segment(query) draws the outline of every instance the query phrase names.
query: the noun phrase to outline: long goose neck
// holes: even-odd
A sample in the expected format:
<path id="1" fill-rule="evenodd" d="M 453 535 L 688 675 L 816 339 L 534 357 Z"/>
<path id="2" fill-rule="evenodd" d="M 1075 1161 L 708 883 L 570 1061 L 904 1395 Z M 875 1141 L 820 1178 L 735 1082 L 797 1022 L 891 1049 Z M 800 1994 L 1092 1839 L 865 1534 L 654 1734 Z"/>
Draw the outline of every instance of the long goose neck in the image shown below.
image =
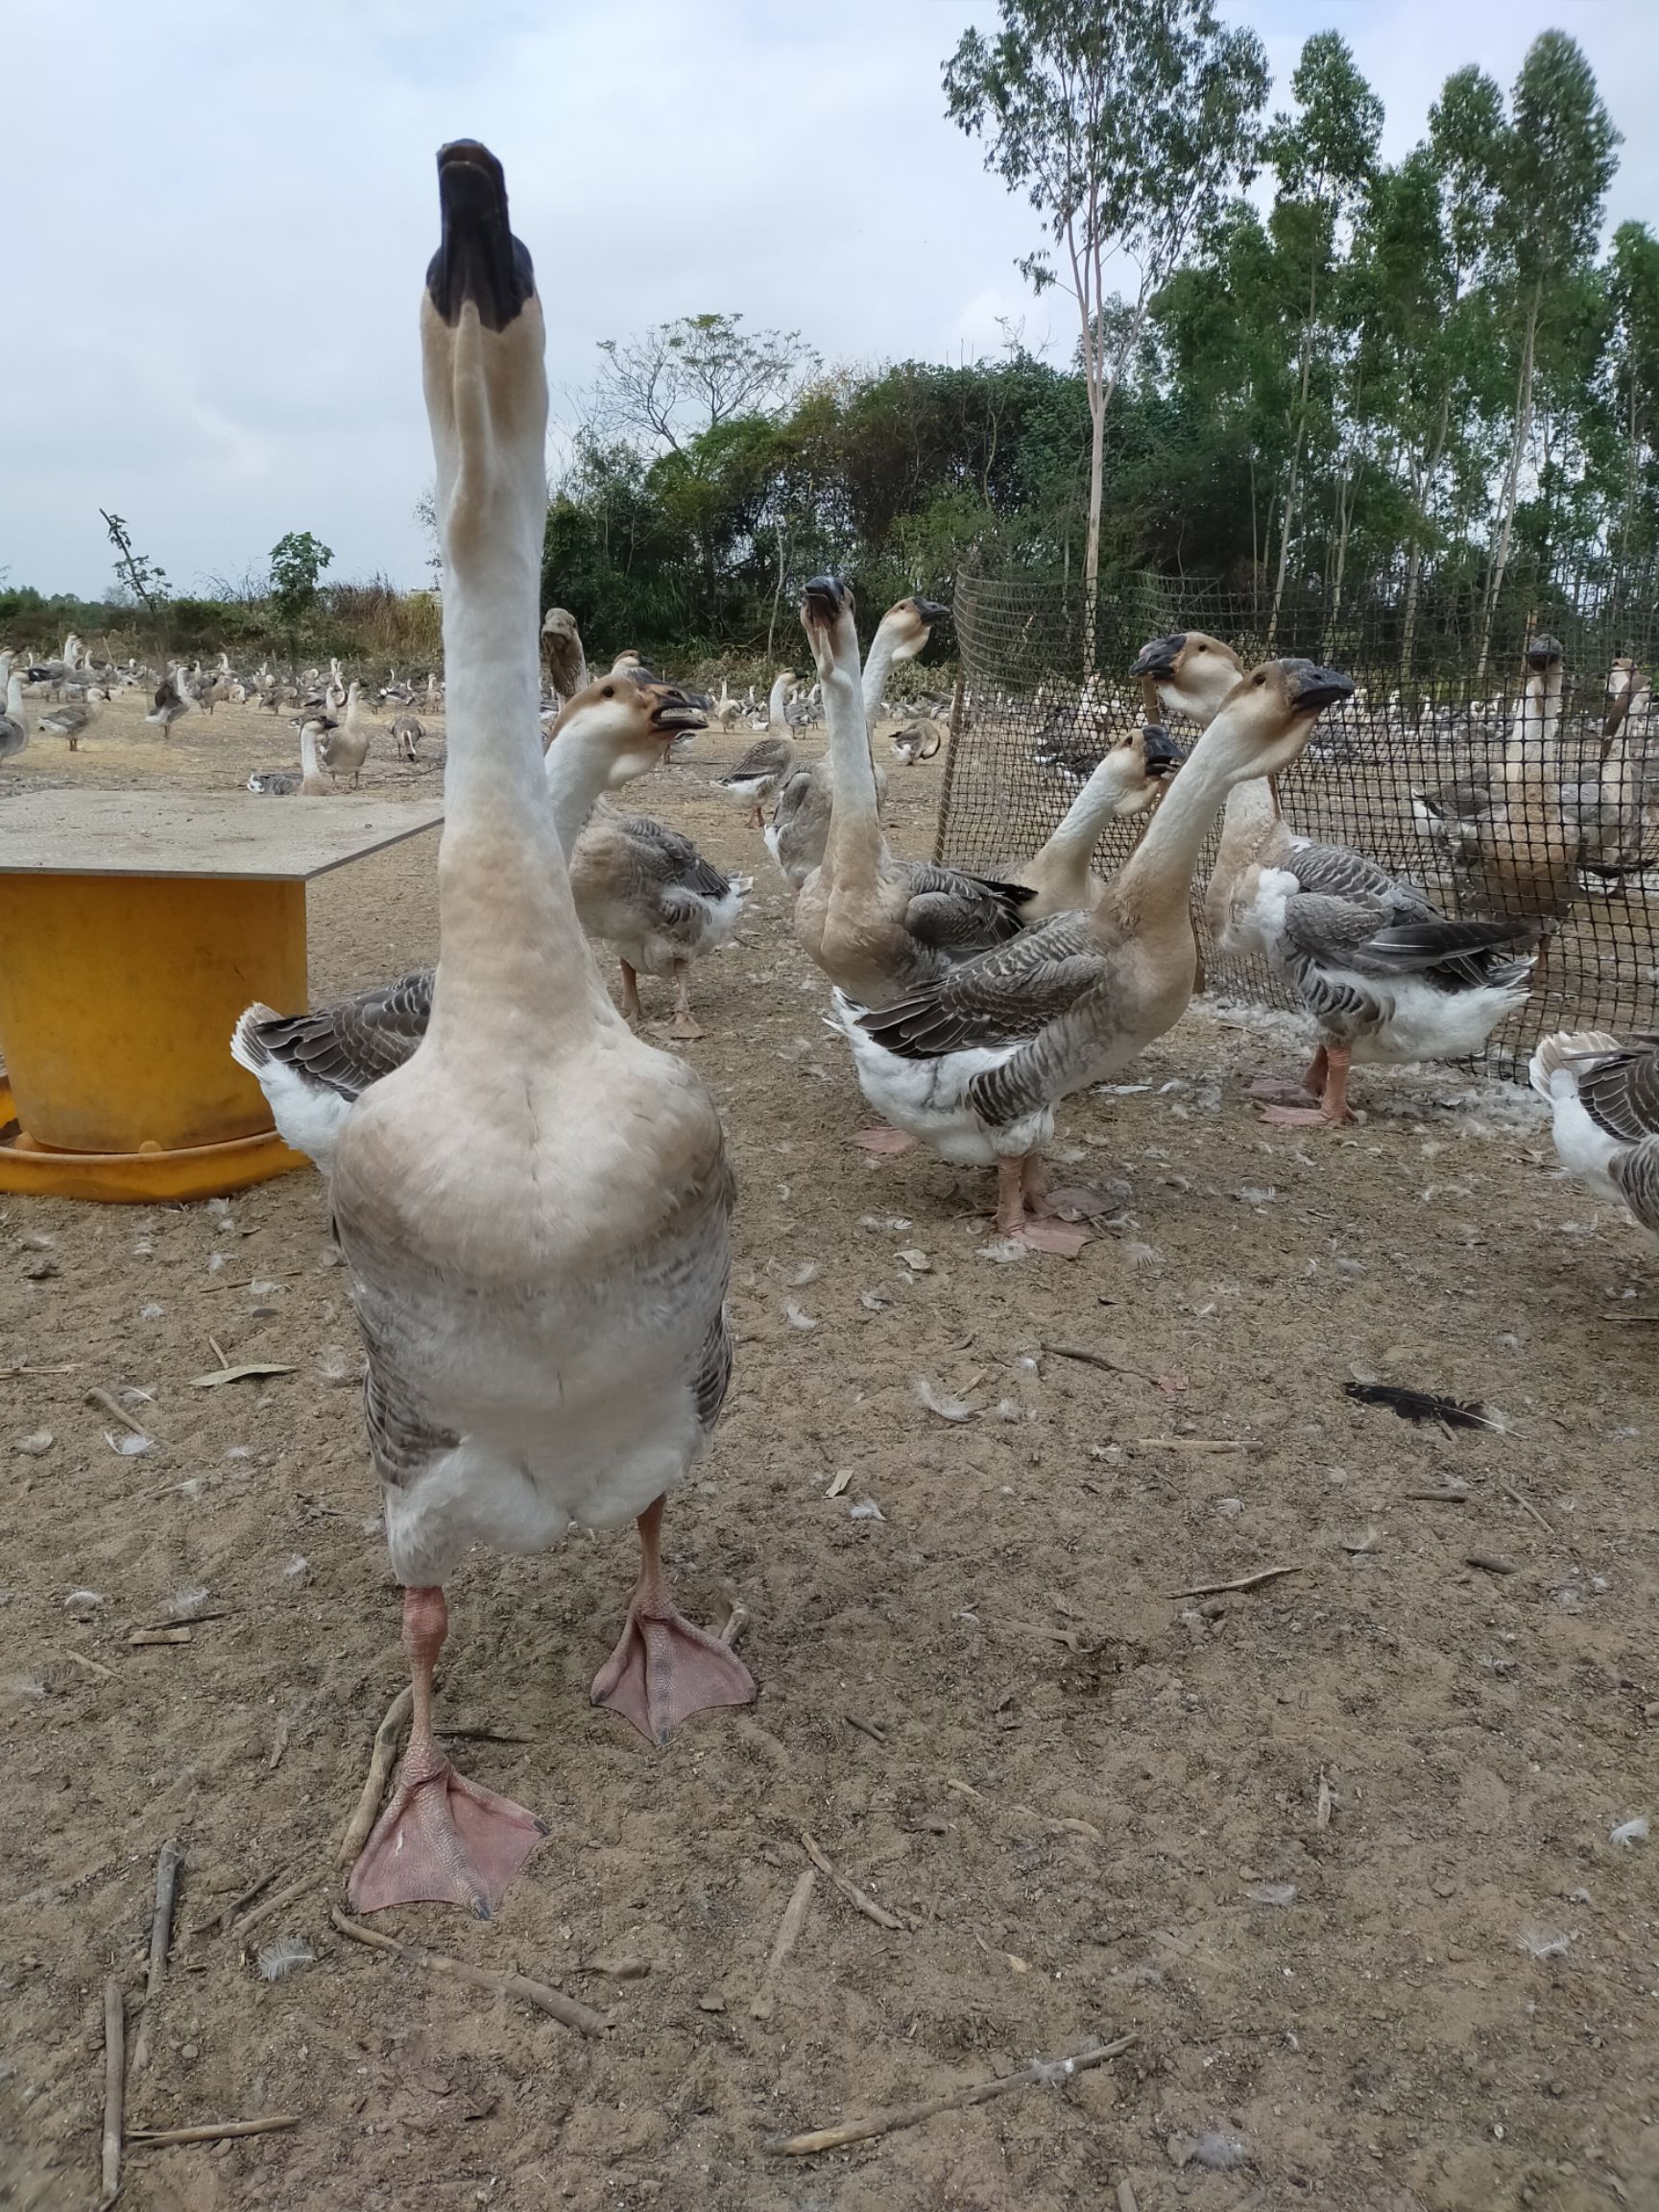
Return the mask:
<path id="1" fill-rule="evenodd" d="M 868 658 L 864 664 L 861 687 L 865 722 L 868 729 L 878 717 L 885 693 L 887 680 L 894 659 L 898 641 L 897 633 L 884 618 L 872 638 Z"/>
<path id="2" fill-rule="evenodd" d="M 422 306 L 426 397 L 437 463 L 437 502 L 445 565 L 443 629 L 446 689 L 445 820 L 439 859 L 440 954 L 431 1040 L 542 1057 L 556 1026 L 567 1037 L 599 1022 L 603 990 L 576 915 L 543 762 L 540 721 L 539 586 L 545 506 L 544 445 L 547 408 L 541 310 L 533 293 L 500 331 L 487 331 L 469 301 L 446 324 L 429 295 Z"/>
<path id="3" fill-rule="evenodd" d="M 594 730 L 591 709 L 572 715 L 559 727 L 543 759 L 545 787 L 551 796 L 556 838 L 566 863 L 577 840 L 608 784 L 612 753 L 602 734 Z"/>
<path id="4" fill-rule="evenodd" d="M 772 685 L 769 696 L 767 712 L 769 729 L 776 731 L 786 729 L 785 715 L 791 678 L 785 673 L 778 676 Z"/>
<path id="5" fill-rule="evenodd" d="M 1216 878 L 1227 877 L 1263 855 L 1282 821 L 1271 785 L 1266 778 L 1249 778 L 1233 785 L 1225 799 L 1221 835 L 1214 871 Z"/>
<path id="6" fill-rule="evenodd" d="M 832 804 L 825 859 L 840 872 L 860 863 L 878 865 L 882 851 L 878 790 L 855 660 L 851 667 L 836 664 L 823 680 L 824 709 L 828 727 Z"/>
<path id="7" fill-rule="evenodd" d="M 1118 904 L 1129 903 L 1144 922 L 1175 923 L 1190 932 L 1190 897 L 1191 880 L 1206 837 L 1233 783 L 1239 780 L 1241 765 L 1231 746 L 1214 741 L 1206 732 L 1166 793 L 1143 838 L 1114 881 Z"/>

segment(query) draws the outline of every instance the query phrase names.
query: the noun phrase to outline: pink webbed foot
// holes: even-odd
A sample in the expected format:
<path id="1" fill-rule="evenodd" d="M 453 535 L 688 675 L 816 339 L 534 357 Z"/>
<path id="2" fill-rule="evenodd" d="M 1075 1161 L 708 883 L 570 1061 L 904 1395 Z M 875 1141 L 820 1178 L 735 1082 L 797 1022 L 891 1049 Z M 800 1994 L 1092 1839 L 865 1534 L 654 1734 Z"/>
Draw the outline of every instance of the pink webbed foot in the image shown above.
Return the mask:
<path id="1" fill-rule="evenodd" d="M 401 1782 L 376 1824 L 349 1880 L 348 1898 L 354 1912 L 374 1912 L 401 1903 L 429 1902 L 462 1905 L 480 1918 L 489 1918 L 525 1860 L 547 1832 L 545 1824 L 517 1802 L 463 1776 L 445 1758 L 434 1772 L 416 1782 Z"/>
<path id="2" fill-rule="evenodd" d="M 703 1710 L 749 1704 L 757 1693 L 749 1671 L 727 1645 L 691 1623 L 669 1602 L 647 1611 L 636 1598 L 618 1644 L 591 1685 L 591 1702 L 621 1715 L 654 1744 L 662 1745 L 677 1725 Z"/>
<path id="3" fill-rule="evenodd" d="M 1322 1108 L 1315 1106 L 1296 1106 L 1277 1104 L 1268 1104 L 1258 1107 L 1259 1119 L 1264 1124 L 1280 1127 L 1318 1127 L 1331 1125 Z"/>
<path id="4" fill-rule="evenodd" d="M 884 1125 L 856 1131 L 849 1140 L 853 1145 L 875 1157 L 897 1157 L 905 1154 L 917 1144 L 917 1139 L 908 1133 Z"/>

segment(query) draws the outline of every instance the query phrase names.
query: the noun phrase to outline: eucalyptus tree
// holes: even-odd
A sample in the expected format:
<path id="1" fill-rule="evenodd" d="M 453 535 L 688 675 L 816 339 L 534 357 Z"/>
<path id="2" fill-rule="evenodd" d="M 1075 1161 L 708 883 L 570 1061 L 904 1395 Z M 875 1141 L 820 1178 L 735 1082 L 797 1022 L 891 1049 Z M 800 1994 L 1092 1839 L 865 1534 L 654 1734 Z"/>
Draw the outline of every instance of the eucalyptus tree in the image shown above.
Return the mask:
<path id="1" fill-rule="evenodd" d="M 1548 31 L 1528 49 L 1512 92 L 1495 224 L 1497 243 L 1506 261 L 1512 333 L 1517 343 L 1514 408 L 1507 458 L 1499 494 L 1478 665 L 1483 673 L 1511 549 L 1523 466 L 1531 440 L 1536 400 L 1539 334 L 1546 314 L 1568 290 L 1572 276 L 1594 255 L 1605 195 L 1617 164 L 1616 149 L 1621 140 L 1599 97 L 1591 69 L 1576 42 L 1561 32 Z"/>
<path id="2" fill-rule="evenodd" d="M 1122 373 L 1141 338 L 1152 299 L 1183 257 L 1196 228 L 1215 214 L 1236 180 L 1250 173 L 1268 77 L 1264 49 L 1253 32 L 1222 26 L 1210 0 L 1000 0 L 1000 28 L 990 36 L 968 29 L 943 69 L 949 118 L 986 142 L 986 165 L 1025 195 L 1041 219 L 1049 243 L 1019 264 L 1036 292 L 1054 284 L 1070 295 L 1078 310 L 1080 357 L 1091 420 L 1089 503 L 1084 563 L 1085 665 L 1094 666 L 1107 414 Z M 1127 318 L 1108 318 L 1107 271 L 1113 254 L 1121 253 L 1138 271 L 1135 297 Z"/>
<path id="3" fill-rule="evenodd" d="M 1623 486 L 1617 543 L 1622 565 L 1628 561 L 1638 525 L 1638 514 L 1646 478 L 1647 511 L 1642 519 L 1643 550 L 1652 552 L 1655 530 L 1654 495 L 1659 490 L 1659 239 L 1641 223 L 1630 221 L 1620 226 L 1614 236 L 1607 274 L 1612 327 L 1609 360 L 1613 397 L 1623 451 Z"/>

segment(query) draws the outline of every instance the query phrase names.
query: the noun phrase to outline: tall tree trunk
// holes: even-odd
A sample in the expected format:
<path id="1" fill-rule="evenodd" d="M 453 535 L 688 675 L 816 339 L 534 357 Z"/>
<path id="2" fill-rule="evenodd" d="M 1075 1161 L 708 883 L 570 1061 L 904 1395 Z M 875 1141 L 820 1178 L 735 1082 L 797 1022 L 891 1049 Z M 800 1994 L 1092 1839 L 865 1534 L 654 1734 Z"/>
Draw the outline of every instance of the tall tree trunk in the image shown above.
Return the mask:
<path id="1" fill-rule="evenodd" d="M 787 539 L 783 526 L 781 522 L 778 528 L 778 571 L 773 597 L 766 650 L 768 662 L 773 659 L 775 635 L 780 610 L 781 597 L 784 580 Z"/>
<path id="2" fill-rule="evenodd" d="M 1279 559 L 1266 642 L 1267 652 L 1271 656 L 1286 585 L 1291 530 L 1299 483 L 1301 455 L 1306 434 L 1314 320 L 1316 309 L 1316 265 L 1310 267 L 1309 303 L 1302 340 L 1297 423 L 1286 488 Z"/>
<path id="3" fill-rule="evenodd" d="M 1449 428 L 1451 392 L 1445 393 L 1433 446 L 1424 465 L 1414 490 L 1414 501 L 1417 511 L 1410 541 L 1401 651 L 1401 669 L 1403 677 L 1409 677 L 1423 560 L 1423 533 L 1427 525 L 1427 502 L 1436 477 Z"/>
<path id="4" fill-rule="evenodd" d="M 1542 282 L 1536 284 L 1527 320 L 1517 394 L 1515 431 L 1501 495 L 1498 537 L 1483 612 L 1476 678 L 1485 676 L 1494 622 L 1510 553 L 1521 466 L 1531 426 L 1536 329 L 1541 309 Z"/>
<path id="5" fill-rule="evenodd" d="M 1338 527 L 1333 586 L 1326 628 L 1327 640 L 1333 639 L 1340 616 L 1350 528 L 1358 494 L 1358 466 L 1355 466 L 1351 471 L 1345 463 L 1338 489 Z"/>
<path id="6" fill-rule="evenodd" d="M 1085 548 L 1084 578 L 1083 670 L 1085 682 L 1094 673 L 1098 603 L 1099 542 L 1103 507 L 1104 394 L 1095 389 L 1090 395 L 1092 424 L 1089 506 Z"/>

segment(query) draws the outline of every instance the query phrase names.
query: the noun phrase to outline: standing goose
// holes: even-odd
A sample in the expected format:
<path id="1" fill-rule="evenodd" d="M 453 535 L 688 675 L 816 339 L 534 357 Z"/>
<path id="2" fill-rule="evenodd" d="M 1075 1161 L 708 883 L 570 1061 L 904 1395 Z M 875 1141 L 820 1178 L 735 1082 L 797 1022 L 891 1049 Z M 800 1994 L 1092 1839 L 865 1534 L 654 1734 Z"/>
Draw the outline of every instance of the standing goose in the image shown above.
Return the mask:
<path id="1" fill-rule="evenodd" d="M 822 862 L 803 885 L 795 904 L 795 928 L 803 948 L 837 987 L 866 1006 L 879 1006 L 926 985 L 957 961 L 1019 934 L 1021 913 L 1033 895 L 1024 887 L 920 862 L 900 861 L 890 853 L 880 827 L 876 775 L 868 743 L 852 591 L 844 582 L 826 576 L 806 585 L 801 613 L 823 683 L 833 803 Z"/>
<path id="2" fill-rule="evenodd" d="M 1197 970 L 1190 885 L 1205 836 L 1233 784 L 1286 767 L 1307 745 L 1320 710 L 1352 691 L 1348 678 L 1304 661 L 1280 661 L 1241 679 L 1175 778 L 1140 844 L 1090 913 L 1069 913 L 944 974 L 927 988 L 878 1011 L 867 1011 L 837 991 L 834 1007 L 851 1043 L 863 1094 L 877 1111 L 953 1163 L 997 1166 L 997 1228 L 1045 1248 L 1074 1253 L 1087 1233 L 1026 1214 L 1040 1212 L 1044 1197 L 1043 1149 L 1051 1138 L 1058 1100 L 1120 1070 L 1181 1017 L 1190 998 Z"/>
<path id="3" fill-rule="evenodd" d="M 189 710 L 190 703 L 183 685 L 183 670 L 174 666 L 158 685 L 154 696 L 153 709 L 145 717 L 146 722 L 160 725 L 164 736 L 169 736 L 174 723 Z"/>
<path id="4" fill-rule="evenodd" d="M 1647 1235 L 1659 1238 L 1659 1040 L 1649 1036 L 1628 1044 L 1606 1032 L 1557 1033 L 1541 1040 L 1528 1064 L 1531 1086 L 1551 1104 L 1556 1151 L 1564 1168 L 1589 1186 L 1599 1197 L 1622 1205 Z"/>
<path id="5" fill-rule="evenodd" d="M 1317 1048 L 1301 1089 L 1319 1103 L 1296 1095 L 1262 1106 L 1262 1119 L 1284 1126 L 1339 1125 L 1353 1118 L 1346 1096 L 1351 1064 L 1397 1064 L 1472 1055 L 1527 998 L 1533 962 L 1517 949 L 1531 943 L 1536 927 L 1525 921 L 1455 920 L 1441 914 L 1418 888 L 1357 851 L 1292 835 L 1267 779 L 1237 782 L 1227 796 L 1221 838 L 1206 899 L 1208 926 L 1224 957 L 1263 959 L 1299 994 L 1315 1025 Z M 1191 631 L 1148 642 L 1131 671 L 1156 686 L 1163 705 L 1208 725 L 1238 680 L 1238 657 L 1221 641 Z"/>
<path id="6" fill-rule="evenodd" d="M 767 733 L 748 747 L 729 773 L 714 781 L 713 787 L 731 803 L 749 808 L 753 828 L 763 828 L 763 807 L 774 798 L 796 765 L 799 750 L 785 721 L 788 697 L 795 677 L 785 669 L 775 678 L 769 698 Z"/>
<path id="7" fill-rule="evenodd" d="M 602 810 L 582 833 L 570 857 L 570 878 L 577 913 L 589 936 L 609 941 L 618 954 L 623 987 L 623 1016 L 633 1024 L 643 1020 L 637 975 L 674 975 L 676 996 L 669 1035 L 691 1042 L 706 1034 L 692 1016 L 689 998 L 689 966 L 728 941 L 739 924 L 750 879 L 726 877 L 702 855 L 690 837 L 651 817 Z"/>
<path id="8" fill-rule="evenodd" d="M 24 715 L 23 703 L 23 681 L 21 673 L 8 665 L 6 672 L 6 709 L 0 716 L 0 760 L 15 757 L 27 747 L 30 734 Z"/>
<path id="9" fill-rule="evenodd" d="M 327 732 L 319 749 L 323 764 L 335 779 L 349 774 L 352 790 L 359 787 L 361 771 L 367 760 L 375 726 L 362 708 L 360 684 L 355 679 L 349 685 L 346 696 L 344 723 Z"/>
<path id="10" fill-rule="evenodd" d="M 1504 746 L 1499 778 L 1492 788 L 1492 805 L 1476 822 L 1476 847 L 1466 886 L 1468 902 L 1482 912 L 1550 925 L 1565 917 L 1577 894 L 1580 835 L 1565 815 L 1560 743 L 1564 698 L 1564 652 L 1554 637 L 1540 633 L 1526 647 L 1524 685 Z"/>
<path id="11" fill-rule="evenodd" d="M 70 751 L 77 751 L 81 737 L 93 718 L 90 708 L 81 699 L 69 699 L 39 716 L 37 722 L 37 733 L 66 737 Z"/>
<path id="12" fill-rule="evenodd" d="M 576 619 L 566 609 L 556 607 L 548 609 L 541 625 L 542 653 L 553 691 L 561 708 L 586 689 L 589 681 L 584 647 Z"/>
<path id="13" fill-rule="evenodd" d="M 428 273 L 421 337 L 446 573 L 444 603 L 450 747 L 439 875 L 441 948 L 429 1024 L 414 1055 L 362 1094 L 341 1127 L 331 1187 L 334 1218 L 370 1358 L 366 1399 L 414 1687 L 411 1734 L 397 1787 L 351 1874 L 349 1896 L 358 1911 L 429 1898 L 490 1912 L 544 1830 L 531 1813 L 456 1773 L 433 1735 L 432 1673 L 447 1631 L 443 1581 L 473 1543 L 531 1553 L 558 1544 L 572 1522 L 603 1527 L 637 1517 L 642 1565 L 623 1635 L 592 1694 L 656 1741 L 695 1711 L 750 1699 L 754 1683 L 732 1651 L 681 1618 L 668 1597 L 659 1547 L 662 1502 L 702 1452 L 728 1384 L 730 1347 L 723 1313 L 732 1188 L 717 1112 L 691 1070 L 635 1038 L 612 1006 L 574 913 L 539 738 L 538 581 L 545 508 L 543 325 L 527 252 L 510 233 L 501 166 L 481 145 L 461 141 L 439 155 L 444 240 Z"/>
<path id="14" fill-rule="evenodd" d="M 1030 858 L 1004 871 L 1010 880 L 1027 887 L 1035 894 L 1021 915 L 1027 929 L 1063 913 L 1090 910 L 1106 894 L 1107 882 L 1094 874 L 1090 863 L 1107 823 L 1139 815 L 1159 801 L 1166 779 L 1184 757 L 1160 725 L 1148 723 L 1118 735 L 1045 845 Z"/>
<path id="15" fill-rule="evenodd" d="M 831 764 L 828 758 L 797 763 L 779 787 L 772 822 L 765 831 L 768 848 L 793 892 L 797 893 L 824 857 L 831 811 L 832 794 Z M 946 611 L 942 605 L 909 595 L 890 608 L 878 626 L 863 671 L 861 685 L 866 732 L 872 730 L 880 712 L 887 677 L 893 664 L 915 659 L 926 645 L 932 628 Z M 880 769 L 875 770 L 878 808 L 885 800 L 886 777 Z"/>

